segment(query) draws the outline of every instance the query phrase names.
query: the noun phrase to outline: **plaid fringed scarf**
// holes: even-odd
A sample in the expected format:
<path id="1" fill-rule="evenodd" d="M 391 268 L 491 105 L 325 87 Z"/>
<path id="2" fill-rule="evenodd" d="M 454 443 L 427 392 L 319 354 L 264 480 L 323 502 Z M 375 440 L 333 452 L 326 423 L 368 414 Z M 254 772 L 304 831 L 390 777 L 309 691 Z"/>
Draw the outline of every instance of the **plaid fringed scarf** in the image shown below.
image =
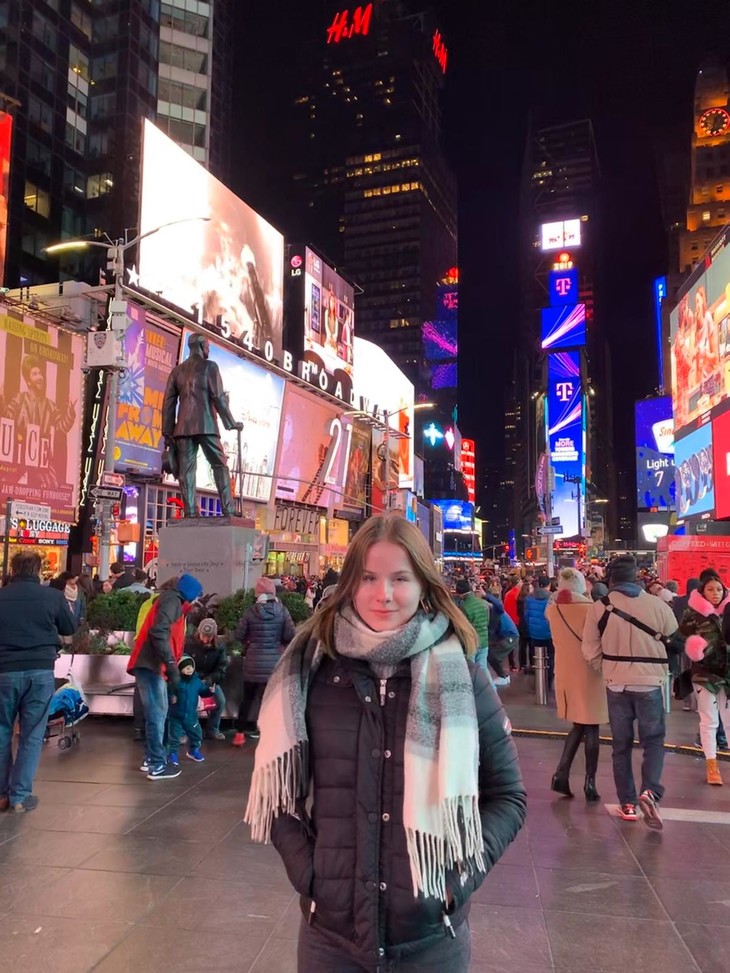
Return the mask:
<path id="1" fill-rule="evenodd" d="M 374 633 L 352 611 L 346 609 L 336 620 L 336 645 L 339 655 L 366 660 L 376 667 L 393 667 L 410 657 L 412 681 L 405 740 L 403 817 L 415 897 L 420 893 L 446 901 L 446 871 L 454 867 L 462 873 L 484 872 L 483 843 L 478 803 L 478 729 L 472 683 L 461 643 L 453 634 L 446 636 L 450 622 L 441 614 L 429 618 L 420 611 L 406 626 L 394 632 Z M 308 687 L 323 655 L 320 646 L 307 653 L 307 642 L 296 638 L 288 647 L 269 681 L 258 719 L 260 732 L 251 787 L 244 820 L 250 825 L 253 841 L 268 842 L 274 816 L 295 813 L 297 801 L 307 796 L 309 789 L 308 746 L 305 717 Z"/>

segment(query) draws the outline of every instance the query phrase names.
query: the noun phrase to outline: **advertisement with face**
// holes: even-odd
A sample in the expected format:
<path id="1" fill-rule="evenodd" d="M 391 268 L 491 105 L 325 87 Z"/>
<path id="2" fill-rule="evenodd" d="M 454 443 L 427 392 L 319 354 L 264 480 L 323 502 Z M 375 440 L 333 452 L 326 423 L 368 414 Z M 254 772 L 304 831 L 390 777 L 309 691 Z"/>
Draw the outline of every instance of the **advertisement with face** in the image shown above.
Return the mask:
<path id="1" fill-rule="evenodd" d="M 352 432 L 352 426 L 348 419 L 341 416 L 341 411 L 309 393 L 290 384 L 286 391 L 275 497 L 279 499 L 308 504 L 332 510 L 343 506 L 344 483 L 347 470 Z"/>
<path id="2" fill-rule="evenodd" d="M 715 518 L 719 520 L 730 518 L 730 408 L 712 420 L 713 465 L 715 492 Z"/>
<path id="3" fill-rule="evenodd" d="M 585 513 L 585 412 L 580 369 L 580 356 L 576 351 L 550 354 L 548 362 L 548 444 L 555 485 L 553 493 L 552 512 L 563 527 L 563 538 L 579 537 L 582 533 Z"/>
<path id="4" fill-rule="evenodd" d="M 121 373 L 116 420 L 116 436 L 115 467 L 120 470 L 159 473 L 162 447 L 162 404 L 168 376 L 178 360 L 179 337 L 150 322 L 143 308 L 128 303 L 127 317 L 129 322 L 125 337 L 126 370 Z"/>
<path id="5" fill-rule="evenodd" d="M 9 204 L 10 178 L 11 147 L 13 116 L 5 112 L 0 112 L 0 287 L 4 281 L 4 271 L 7 241 L 8 214 Z"/>
<path id="6" fill-rule="evenodd" d="M 361 510 L 365 516 L 367 512 L 367 482 L 370 465 L 371 445 L 371 428 L 363 423 L 355 420 L 352 425 L 352 437 L 346 471 L 344 504 L 347 508 Z"/>
<path id="7" fill-rule="evenodd" d="M 9 315 L 0 307 L 0 358 L 2 373 L 0 397 L 0 488 L 3 496 L 11 496 L 17 500 L 50 506 L 54 521 L 75 522 L 80 475 L 81 423 L 80 406 L 83 347 L 81 338 L 51 327 L 32 324 Z"/>
<path id="8" fill-rule="evenodd" d="M 392 437 L 388 437 L 388 442 L 386 447 L 384 430 L 374 429 L 372 433 L 372 452 L 371 456 L 372 478 L 371 496 L 372 512 L 375 515 L 393 508 L 394 504 L 394 493 L 398 488 L 399 452 L 399 442 Z"/>
<path id="9" fill-rule="evenodd" d="M 704 272 L 691 278 L 689 288 L 683 292 L 670 317 L 672 384 L 675 424 L 678 432 L 727 398 L 730 388 L 730 247 L 724 244 L 716 253 L 711 263 Z"/>
<path id="10" fill-rule="evenodd" d="M 637 478 L 637 504 L 639 509 L 657 508 L 664 510 L 675 507 L 674 428 L 671 396 L 661 396 L 637 402 L 635 407 L 636 464 Z"/>
<path id="11" fill-rule="evenodd" d="M 378 414 L 382 416 L 387 409 L 389 416 L 389 427 L 397 432 L 391 439 L 391 451 L 395 439 L 398 462 L 398 478 L 393 487 L 412 489 L 414 473 L 414 445 L 412 436 L 414 427 L 414 386 L 386 353 L 372 342 L 355 337 L 355 357 L 356 363 L 354 386 L 355 397 L 368 413 L 377 408 Z"/>
<path id="12" fill-rule="evenodd" d="M 458 500 L 430 500 L 432 504 L 440 508 L 443 514 L 443 530 L 462 530 L 471 531 L 474 526 L 474 505 L 470 502 Z"/>
<path id="13" fill-rule="evenodd" d="M 703 514 L 712 514 L 715 501 L 714 472 L 712 446 L 712 426 L 709 422 L 675 442 L 676 490 L 677 516 L 683 519 Z"/>
<path id="14" fill-rule="evenodd" d="M 315 361 L 328 372 L 333 375 L 342 370 L 348 375 L 352 375 L 354 352 L 354 288 L 332 268 L 307 247 L 305 251 L 304 300 L 304 340 L 305 360 Z"/>
<path id="15" fill-rule="evenodd" d="M 217 331 L 249 348 L 264 351 L 268 341 L 276 359 L 281 360 L 283 300 L 283 236 L 150 122 L 145 120 L 140 220 L 140 233 L 148 233 L 175 221 L 189 220 L 151 234 L 139 244 L 140 285 L 188 311 L 196 309 L 203 321 L 212 325 Z"/>
<path id="16" fill-rule="evenodd" d="M 281 416 L 285 382 L 282 378 L 236 355 L 211 341 L 209 345 L 209 359 L 218 363 L 224 388 L 228 394 L 230 408 L 235 420 L 245 423 L 241 435 L 242 499 L 266 502 L 270 499 Z M 231 477 L 235 477 L 237 466 L 237 434 L 235 430 L 224 430 L 219 420 L 222 443 Z M 198 489 L 216 491 L 215 483 L 210 467 L 200 450 L 197 461 L 196 484 Z M 183 333 L 183 358 L 187 357 L 187 342 L 191 332 L 187 331 Z"/>

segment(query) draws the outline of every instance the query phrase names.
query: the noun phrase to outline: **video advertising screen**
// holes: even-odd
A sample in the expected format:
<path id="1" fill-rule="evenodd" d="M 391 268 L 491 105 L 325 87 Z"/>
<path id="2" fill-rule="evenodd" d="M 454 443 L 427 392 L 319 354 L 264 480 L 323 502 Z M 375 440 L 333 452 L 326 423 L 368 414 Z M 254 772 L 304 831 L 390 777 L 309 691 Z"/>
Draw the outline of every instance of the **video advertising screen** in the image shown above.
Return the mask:
<path id="1" fill-rule="evenodd" d="M 558 519 L 563 528 L 562 534 L 565 539 L 581 536 L 586 506 L 585 501 L 585 411 L 580 370 L 580 356 L 578 352 L 567 351 L 550 354 L 548 361 L 548 443 L 550 458 L 554 473 L 554 485 L 552 504 L 552 516 Z"/>
<path id="2" fill-rule="evenodd" d="M 636 470 L 637 476 L 637 505 L 639 509 L 657 509 L 666 510 L 675 506 L 676 497 L 674 455 L 674 424 L 672 412 L 672 401 L 670 396 L 661 396 L 636 402 L 635 407 Z"/>
<path id="3" fill-rule="evenodd" d="M 305 248 L 304 301 L 304 344 L 306 360 L 315 360 L 328 372 L 333 375 L 340 369 L 351 375 L 353 370 L 354 348 L 354 287 L 310 249 Z"/>
<path id="4" fill-rule="evenodd" d="M 541 247 L 543 252 L 570 247 L 577 247 L 581 245 L 581 222 L 579 218 L 542 224 L 540 233 Z"/>
<path id="5" fill-rule="evenodd" d="M 578 270 L 574 269 L 549 271 L 549 301 L 551 306 L 555 307 L 563 305 L 574 305 L 578 302 L 579 290 L 579 283 Z"/>
<path id="6" fill-rule="evenodd" d="M 715 493 L 715 518 L 719 520 L 730 518 L 730 407 L 712 420 L 713 462 Z"/>
<path id="7" fill-rule="evenodd" d="M 143 161 L 140 212 L 140 234 L 152 233 L 139 243 L 139 284 L 147 290 L 159 294 L 188 313 L 196 309 L 202 319 L 235 341 L 262 352 L 270 341 L 274 359 L 282 360 L 284 236 L 150 122 L 144 121 Z"/>
<path id="8" fill-rule="evenodd" d="M 456 359 L 458 354 L 457 331 L 457 319 L 441 319 L 430 322 L 424 322 L 422 329 L 422 337 L 425 359 L 430 362 L 436 362 Z"/>
<path id="9" fill-rule="evenodd" d="M 541 345 L 542 349 L 552 351 L 569 348 L 582 347 L 586 345 L 586 309 L 584 304 L 579 304 L 560 307 L 549 307 L 541 309 L 542 340 Z"/>
<path id="10" fill-rule="evenodd" d="M 465 530 L 472 531 L 474 524 L 474 505 L 468 501 L 454 500 L 440 500 L 431 500 L 432 505 L 441 509 L 443 516 L 443 530 Z"/>
<path id="11" fill-rule="evenodd" d="M 447 388 L 456 388 L 458 379 L 458 367 L 456 362 L 434 365 L 431 370 L 431 388 L 437 390 Z"/>
<path id="12" fill-rule="evenodd" d="M 716 252 L 709 266 L 703 271 L 696 271 L 682 290 L 677 305 L 670 315 L 672 384 L 675 426 L 677 434 L 705 413 L 719 405 L 727 398 L 730 390 L 730 271 L 730 247 L 725 243 Z"/>
<path id="13" fill-rule="evenodd" d="M 235 419 L 244 423 L 241 439 L 242 499 L 267 502 L 271 494 L 285 383 L 284 379 L 261 367 L 210 341 L 209 359 L 218 364 L 231 411 Z M 222 442 L 231 476 L 235 477 L 237 468 L 238 436 L 236 430 L 224 430 L 219 422 Z M 196 474 L 197 489 L 215 491 L 216 487 L 210 466 L 199 449 Z M 188 357 L 187 342 L 191 332 L 186 330 L 183 334 L 183 358 Z"/>
<path id="14" fill-rule="evenodd" d="M 682 519 L 703 514 L 712 515 L 715 503 L 714 470 L 712 443 L 712 424 L 708 422 L 684 437 L 675 441 L 676 493 L 677 516 Z"/>

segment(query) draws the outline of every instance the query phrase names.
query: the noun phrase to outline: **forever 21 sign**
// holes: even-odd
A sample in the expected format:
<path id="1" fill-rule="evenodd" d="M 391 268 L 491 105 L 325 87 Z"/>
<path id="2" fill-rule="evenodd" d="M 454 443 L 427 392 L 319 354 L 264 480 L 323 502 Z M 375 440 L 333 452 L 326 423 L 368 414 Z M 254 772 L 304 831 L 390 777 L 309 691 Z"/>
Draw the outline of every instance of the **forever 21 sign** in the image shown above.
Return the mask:
<path id="1" fill-rule="evenodd" d="M 274 531 L 302 534 L 316 534 L 321 513 L 319 511 L 293 505 L 282 505 L 276 505 L 275 514 Z"/>

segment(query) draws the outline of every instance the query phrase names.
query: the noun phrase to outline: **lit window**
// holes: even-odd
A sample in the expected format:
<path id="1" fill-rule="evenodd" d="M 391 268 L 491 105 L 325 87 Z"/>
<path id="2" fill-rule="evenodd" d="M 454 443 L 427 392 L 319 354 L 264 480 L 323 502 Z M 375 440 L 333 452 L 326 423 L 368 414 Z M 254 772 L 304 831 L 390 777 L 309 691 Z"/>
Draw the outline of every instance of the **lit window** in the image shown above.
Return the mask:
<path id="1" fill-rule="evenodd" d="M 50 193 L 29 182 L 25 182 L 24 203 L 26 207 L 44 217 L 48 218 L 50 215 Z"/>
<path id="2" fill-rule="evenodd" d="M 711 217 L 711 215 L 710 211 L 703 211 L 702 216 L 702 220 L 705 221 L 709 221 Z"/>

